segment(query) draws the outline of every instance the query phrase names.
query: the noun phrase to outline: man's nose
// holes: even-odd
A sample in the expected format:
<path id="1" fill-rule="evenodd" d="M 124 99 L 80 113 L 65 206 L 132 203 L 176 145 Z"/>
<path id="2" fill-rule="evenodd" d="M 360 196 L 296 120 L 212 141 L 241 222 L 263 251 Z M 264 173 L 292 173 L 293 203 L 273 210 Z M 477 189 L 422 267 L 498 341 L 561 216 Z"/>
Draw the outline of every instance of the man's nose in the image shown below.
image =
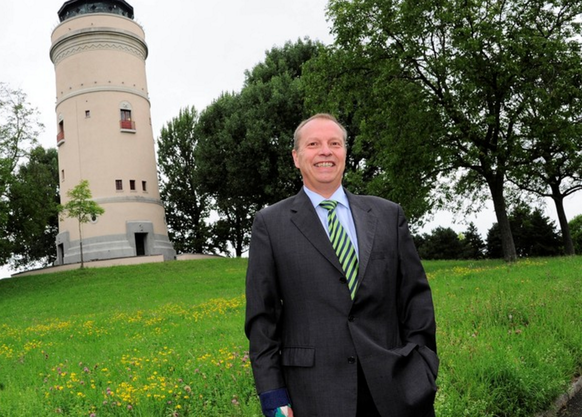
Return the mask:
<path id="1" fill-rule="evenodd" d="M 331 149 L 327 144 L 323 144 L 320 149 L 320 154 L 325 155 L 329 155 L 333 152 L 331 152 Z"/>

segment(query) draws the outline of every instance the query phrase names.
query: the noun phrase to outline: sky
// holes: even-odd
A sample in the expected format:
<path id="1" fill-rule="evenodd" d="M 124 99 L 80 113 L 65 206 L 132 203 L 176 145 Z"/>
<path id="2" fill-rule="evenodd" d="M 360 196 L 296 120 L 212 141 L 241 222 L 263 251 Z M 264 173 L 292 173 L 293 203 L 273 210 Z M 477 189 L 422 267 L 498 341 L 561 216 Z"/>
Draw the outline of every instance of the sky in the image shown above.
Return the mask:
<path id="1" fill-rule="evenodd" d="M 276 46 L 308 37 L 330 45 L 334 41 L 325 14 L 326 0 L 221 0 L 205 1 L 167 0 L 163 2 L 151 0 L 127 0 L 134 8 L 135 21 L 143 27 L 149 52 L 146 63 L 154 137 L 158 137 L 162 126 L 178 115 L 180 109 L 192 105 L 200 112 L 223 92 L 238 91 L 242 88 L 245 72 L 264 60 L 265 52 Z M 59 22 L 57 13 L 65 0 L 0 0 L 0 82 L 4 82 L 14 89 L 21 89 L 27 96 L 28 102 L 40 111 L 40 119 L 45 128 L 39 139 L 44 148 L 55 147 L 57 129 L 55 110 L 56 94 L 54 68 L 49 56 L 52 32 Z M 423 229 L 428 232 L 437 226 L 449 226 L 458 231 L 466 230 L 466 226 L 457 222 L 474 222 L 485 239 L 487 231 L 496 220 L 490 206 L 478 215 L 467 217 L 445 212 L 438 213 Z M 582 213 L 582 192 L 566 201 L 566 213 L 569 218 Z M 557 218 L 552 204 L 547 204 L 547 215 L 553 219 Z M 0 267 L 0 278 L 7 274 L 7 269 Z"/>

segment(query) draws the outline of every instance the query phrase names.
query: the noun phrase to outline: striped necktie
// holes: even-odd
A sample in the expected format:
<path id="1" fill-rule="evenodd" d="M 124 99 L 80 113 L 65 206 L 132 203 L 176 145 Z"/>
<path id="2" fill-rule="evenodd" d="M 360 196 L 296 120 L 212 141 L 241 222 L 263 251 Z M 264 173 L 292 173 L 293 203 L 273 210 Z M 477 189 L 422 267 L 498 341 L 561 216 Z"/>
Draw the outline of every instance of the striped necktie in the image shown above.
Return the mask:
<path id="1" fill-rule="evenodd" d="M 328 225 L 330 240 L 346 276 L 352 300 L 354 298 L 357 284 L 358 265 L 358 261 L 354 247 L 347 234 L 337 217 L 335 210 L 338 202 L 331 200 L 324 200 L 319 205 L 328 210 Z"/>

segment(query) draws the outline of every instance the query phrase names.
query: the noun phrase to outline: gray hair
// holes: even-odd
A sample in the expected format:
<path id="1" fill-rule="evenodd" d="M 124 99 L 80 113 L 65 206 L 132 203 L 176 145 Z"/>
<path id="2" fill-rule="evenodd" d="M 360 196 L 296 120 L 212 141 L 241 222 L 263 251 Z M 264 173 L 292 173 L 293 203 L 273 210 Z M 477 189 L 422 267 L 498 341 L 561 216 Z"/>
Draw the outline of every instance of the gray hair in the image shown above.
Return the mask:
<path id="1" fill-rule="evenodd" d="M 299 124 L 295 131 L 293 136 L 294 144 L 293 148 L 297 151 L 299 147 L 300 133 L 301 130 L 306 124 L 315 119 L 322 119 L 329 120 L 337 124 L 340 128 L 343 134 L 344 146 L 347 146 L 347 131 L 343 125 L 332 115 L 327 113 L 318 113 L 303 121 Z"/>

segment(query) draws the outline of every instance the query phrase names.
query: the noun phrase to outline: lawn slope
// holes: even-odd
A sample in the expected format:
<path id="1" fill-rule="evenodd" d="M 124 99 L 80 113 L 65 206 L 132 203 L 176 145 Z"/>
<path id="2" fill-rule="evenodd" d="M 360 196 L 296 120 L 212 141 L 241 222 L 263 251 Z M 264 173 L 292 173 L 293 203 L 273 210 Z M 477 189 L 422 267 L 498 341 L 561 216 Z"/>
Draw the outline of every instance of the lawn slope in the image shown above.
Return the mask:
<path id="1" fill-rule="evenodd" d="M 80 270 L 0 280 L 0 417 L 66 415 L 75 416 L 260 416 L 260 408 L 255 395 L 247 352 L 248 344 L 243 332 L 245 259 L 211 259 Z M 548 408 L 582 369 L 581 257 L 526 260 L 509 265 L 499 262 L 426 262 L 425 267 L 432 287 L 437 317 L 439 354 L 441 361 L 436 408 L 439 417 L 476 416 L 529 416 Z"/>

